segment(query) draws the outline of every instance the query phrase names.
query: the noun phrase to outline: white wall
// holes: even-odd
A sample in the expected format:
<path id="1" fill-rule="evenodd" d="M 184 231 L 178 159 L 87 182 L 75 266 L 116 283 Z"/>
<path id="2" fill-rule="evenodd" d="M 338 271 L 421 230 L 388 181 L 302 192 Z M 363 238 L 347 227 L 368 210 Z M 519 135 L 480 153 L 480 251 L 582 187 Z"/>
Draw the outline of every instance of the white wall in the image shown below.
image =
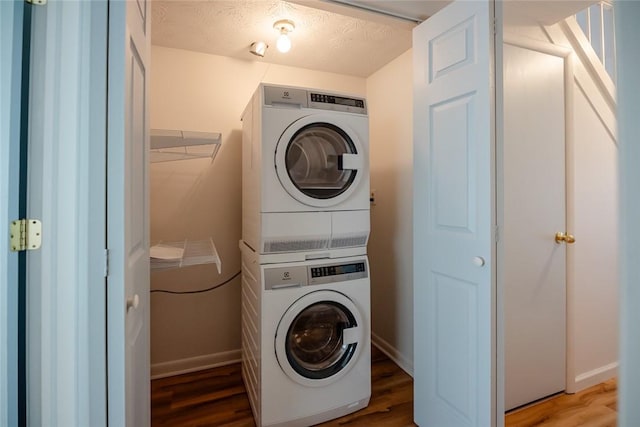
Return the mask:
<path id="1" fill-rule="evenodd" d="M 257 85 L 262 82 L 319 88 L 361 95 L 366 93 L 366 80 L 361 78 L 247 61 L 155 46 L 152 50 L 151 90 L 151 128 L 222 132 L 222 147 L 213 163 L 205 159 L 153 164 L 150 171 L 151 199 L 151 241 L 213 238 L 222 259 L 222 275 L 211 264 L 152 273 L 152 289 L 190 290 L 207 288 L 232 276 L 240 270 L 240 253 L 237 245 L 241 237 L 241 114 Z M 190 295 L 152 294 L 151 311 L 151 352 L 152 374 L 156 376 L 236 360 L 240 358 L 240 291 L 238 278 L 225 286 L 212 292 Z"/>
<path id="2" fill-rule="evenodd" d="M 370 142 L 371 188 L 375 193 L 375 205 L 371 207 L 371 236 L 368 247 L 371 269 L 372 328 L 374 342 L 387 353 L 407 372 L 413 373 L 413 259 L 412 252 L 413 232 L 412 228 L 413 124 L 412 50 L 409 50 L 367 78 L 367 97 L 369 105 L 370 127 Z"/>
<path id="3" fill-rule="evenodd" d="M 574 91 L 574 122 L 573 126 L 575 150 L 574 165 L 574 229 L 569 231 L 576 236 L 576 242 L 571 249 L 573 253 L 573 311 L 574 335 L 573 367 L 576 383 L 576 391 L 598 383 L 615 375 L 618 358 L 618 290 L 619 285 L 618 264 L 618 187 L 617 179 L 618 167 L 618 149 L 616 142 L 603 125 L 584 93 L 576 83 Z"/>

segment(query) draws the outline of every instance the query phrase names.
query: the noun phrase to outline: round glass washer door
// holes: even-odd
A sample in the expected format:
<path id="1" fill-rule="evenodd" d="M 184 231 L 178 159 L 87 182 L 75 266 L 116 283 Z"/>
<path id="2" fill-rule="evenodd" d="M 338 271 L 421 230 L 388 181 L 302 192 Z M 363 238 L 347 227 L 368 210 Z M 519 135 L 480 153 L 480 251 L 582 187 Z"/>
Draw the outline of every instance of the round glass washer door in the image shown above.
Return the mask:
<path id="1" fill-rule="evenodd" d="M 298 201 L 313 207 L 326 207 L 335 205 L 347 199 L 357 187 L 362 177 L 365 164 L 365 157 L 362 145 L 357 136 L 345 122 L 338 117 L 319 114 L 304 117 L 291 124 L 280 137 L 276 148 L 275 159 L 277 175 L 285 190 Z"/>
<path id="2" fill-rule="evenodd" d="M 309 386 L 322 386 L 332 383 L 346 374 L 355 364 L 364 344 L 364 329 L 361 315 L 353 302 L 343 294 L 333 291 L 317 291 L 306 295 L 295 302 L 284 314 L 278 326 L 275 342 L 277 360 L 284 373 L 298 383 Z"/>

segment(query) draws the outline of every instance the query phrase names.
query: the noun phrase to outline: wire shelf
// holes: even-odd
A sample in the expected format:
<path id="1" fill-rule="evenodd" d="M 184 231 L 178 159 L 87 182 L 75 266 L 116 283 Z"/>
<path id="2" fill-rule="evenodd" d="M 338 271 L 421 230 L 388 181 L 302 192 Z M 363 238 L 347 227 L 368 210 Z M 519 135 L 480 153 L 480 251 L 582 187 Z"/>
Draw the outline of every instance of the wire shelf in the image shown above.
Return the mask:
<path id="1" fill-rule="evenodd" d="M 221 134 L 214 132 L 201 132 L 174 130 L 152 129 L 150 136 L 150 160 L 152 163 L 203 158 L 209 158 L 214 159 L 221 145 Z"/>
<path id="2" fill-rule="evenodd" d="M 210 238 L 206 240 L 191 241 L 187 240 L 176 242 L 160 242 L 150 247 L 150 266 L 152 271 L 181 268 L 193 265 L 208 264 L 215 263 L 219 274 L 221 273 L 221 261 L 213 240 Z"/>

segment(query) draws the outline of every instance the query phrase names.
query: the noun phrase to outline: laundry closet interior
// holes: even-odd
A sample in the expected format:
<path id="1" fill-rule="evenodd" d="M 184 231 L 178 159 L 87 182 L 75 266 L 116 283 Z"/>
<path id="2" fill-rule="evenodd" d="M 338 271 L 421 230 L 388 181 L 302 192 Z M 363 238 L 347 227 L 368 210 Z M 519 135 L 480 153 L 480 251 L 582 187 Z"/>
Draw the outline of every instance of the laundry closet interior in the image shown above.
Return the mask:
<path id="1" fill-rule="evenodd" d="M 214 159 L 207 157 L 184 160 L 152 162 L 149 170 L 151 242 L 200 242 L 211 238 L 221 261 L 221 274 L 214 263 L 167 269 L 152 269 L 151 288 L 178 291 L 206 289 L 233 277 L 241 269 L 239 244 L 242 225 L 242 113 L 260 83 L 317 89 L 321 91 L 346 94 L 366 99 L 369 119 L 369 162 L 379 176 L 370 186 L 375 196 L 371 209 L 371 234 L 368 247 L 370 256 L 385 260 L 371 267 L 371 275 L 379 284 L 372 302 L 381 314 L 372 328 L 384 344 L 410 370 L 412 347 L 411 219 L 412 139 L 411 23 L 356 11 L 356 15 L 373 17 L 372 21 L 283 1 L 231 2 L 153 2 L 150 98 L 150 125 L 153 136 L 157 129 L 221 134 L 220 146 Z M 188 295 L 151 293 L 151 371 L 153 377 L 240 360 L 240 276 L 212 292 Z M 294 21 L 295 29 L 290 34 L 292 49 L 286 54 L 278 52 L 274 43 L 278 35 L 272 24 L 284 18 Z M 162 46 L 183 43 L 187 37 L 191 48 L 206 51 L 210 43 L 233 53 L 220 55 Z M 249 53 L 249 45 L 261 37 L 270 45 L 263 59 Z M 225 47 L 227 33 L 252 33 L 238 46 Z M 289 57 L 298 57 L 300 66 L 278 65 Z M 198 22 L 201 26 L 189 30 L 189 22 Z M 349 45 L 364 51 L 347 51 Z M 197 33 L 207 28 L 208 34 Z"/>
<path id="2" fill-rule="evenodd" d="M 151 245 L 187 241 L 182 267 L 152 260 L 151 281 L 151 377 L 158 378 L 241 361 L 241 276 L 242 202 L 243 112 L 260 83 L 311 89 L 365 98 L 369 123 L 370 231 L 368 245 L 371 303 L 371 341 L 403 369 L 413 374 L 414 334 L 414 273 L 413 235 L 413 93 L 414 69 L 411 32 L 416 23 L 325 1 L 156 1 L 152 2 L 152 37 L 149 102 L 152 149 L 149 172 Z M 504 227 L 505 246 L 498 256 L 498 285 L 505 288 L 525 274 L 544 276 L 558 250 L 555 241 L 532 254 L 530 246 L 520 240 L 540 237 L 519 235 L 523 222 L 539 218 L 520 220 L 509 209 L 524 206 L 516 215 L 523 215 L 548 206 L 545 194 L 552 187 L 567 188 L 567 194 L 556 195 L 561 206 L 559 230 L 547 230 L 552 239 L 557 231 L 575 235 L 576 243 L 562 263 L 563 298 L 563 348 L 557 351 L 563 366 L 557 391 L 581 389 L 614 376 L 617 365 L 617 246 L 615 109 L 587 56 L 572 52 L 572 28 L 550 22 L 563 11 L 547 11 L 547 25 L 538 25 L 527 11 L 505 11 L 505 110 L 503 165 L 527 165 L 540 149 L 536 139 L 560 141 L 552 149 L 564 157 L 553 167 L 566 184 L 549 181 L 537 188 L 523 187 L 545 175 L 545 154 L 533 169 L 497 167 L 504 211 L 497 221 Z M 207 144 L 186 150 L 198 154 L 188 159 L 168 155 L 153 144 L 168 141 L 179 131 Z M 276 48 L 278 33 L 273 24 L 282 18 L 293 22 L 290 53 L 280 53 Z M 263 58 L 250 54 L 250 44 L 262 40 L 269 45 Z M 539 89 L 548 87 L 549 77 L 559 90 L 542 99 Z M 528 260 L 536 258 L 541 269 L 528 271 Z M 505 300 L 505 325 L 509 325 L 509 303 Z M 510 140 L 525 141 L 530 146 L 510 144 Z M 524 298 L 535 299 L 538 287 Z M 511 68 L 518 77 L 506 78 Z M 227 282 L 213 290 L 197 293 Z M 538 317 L 539 305 L 531 316 Z"/>

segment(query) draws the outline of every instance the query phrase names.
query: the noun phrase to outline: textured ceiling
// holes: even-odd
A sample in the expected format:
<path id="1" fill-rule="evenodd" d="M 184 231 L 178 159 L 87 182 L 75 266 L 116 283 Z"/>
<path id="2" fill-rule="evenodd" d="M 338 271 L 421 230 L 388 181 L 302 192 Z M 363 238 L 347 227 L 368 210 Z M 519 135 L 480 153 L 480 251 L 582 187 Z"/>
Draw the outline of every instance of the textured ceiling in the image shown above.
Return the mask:
<path id="1" fill-rule="evenodd" d="M 152 5 L 152 43 L 156 45 L 189 50 L 253 61 L 262 61 L 277 64 L 365 77 L 370 75 L 411 47 L 411 26 L 402 21 L 382 22 L 344 15 L 299 4 L 278 0 L 171 0 L 167 1 L 153 0 Z M 278 33 L 272 26 L 278 19 L 289 19 L 295 22 L 295 30 L 291 33 L 292 49 L 288 54 L 282 54 L 274 47 Z M 249 53 L 250 44 L 260 39 L 270 45 L 264 58 L 257 57 Z"/>
<path id="2" fill-rule="evenodd" d="M 415 23 L 361 10 L 344 4 L 358 5 L 373 9 L 383 10 L 420 21 L 434 14 L 451 0 L 195 0 L 152 0 L 152 43 L 156 45 L 189 50 L 253 61 L 258 61 L 358 76 L 367 77 L 411 47 L 411 31 Z M 519 25 L 534 22 L 552 24 L 584 8 L 597 0 L 507 0 L 504 4 L 505 25 Z M 273 28 L 274 21 L 288 19 L 295 22 L 295 30 L 291 33 L 292 49 L 288 54 L 279 53 L 274 45 L 278 34 Z M 264 41 L 270 46 L 263 59 L 249 53 L 249 46 L 256 41 Z"/>

